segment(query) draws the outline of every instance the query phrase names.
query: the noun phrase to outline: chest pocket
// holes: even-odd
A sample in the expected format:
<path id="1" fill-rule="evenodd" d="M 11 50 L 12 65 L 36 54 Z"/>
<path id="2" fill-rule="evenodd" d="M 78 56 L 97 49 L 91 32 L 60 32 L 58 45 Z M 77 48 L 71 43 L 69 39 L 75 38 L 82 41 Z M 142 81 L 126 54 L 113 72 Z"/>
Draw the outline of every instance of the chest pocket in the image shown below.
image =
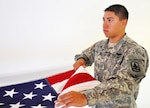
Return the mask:
<path id="1" fill-rule="evenodd" d="M 106 80 L 112 77 L 117 74 L 118 70 L 120 70 L 122 62 L 123 62 L 124 56 L 122 53 L 112 53 L 114 54 L 107 52 L 103 52 L 105 53 L 102 53 L 98 56 L 97 61 L 95 65 L 98 73 L 98 75 L 102 80 Z"/>
<path id="2" fill-rule="evenodd" d="M 109 55 L 108 53 L 106 57 L 105 55 L 106 60 L 104 61 L 107 63 L 108 67 L 115 66 L 117 63 L 117 65 L 121 65 L 124 59 L 124 55 L 121 53 L 109 53 Z"/>
<path id="3" fill-rule="evenodd" d="M 114 58 L 114 59 L 116 62 L 116 64 L 121 65 L 124 59 L 124 55 L 121 53 L 115 53 L 117 54 L 113 54 Z M 113 58 L 112 57 L 112 59 L 113 59 Z"/>

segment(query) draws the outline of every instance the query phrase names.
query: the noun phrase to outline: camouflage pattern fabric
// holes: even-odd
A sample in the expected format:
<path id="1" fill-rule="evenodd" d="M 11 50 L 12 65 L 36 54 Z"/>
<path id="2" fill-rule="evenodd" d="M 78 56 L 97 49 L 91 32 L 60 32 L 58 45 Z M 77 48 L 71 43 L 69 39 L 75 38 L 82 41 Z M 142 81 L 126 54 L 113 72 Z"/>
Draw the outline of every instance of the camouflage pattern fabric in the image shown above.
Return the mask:
<path id="1" fill-rule="evenodd" d="M 86 61 L 86 66 L 91 66 L 94 62 L 94 72 L 95 78 L 101 82 L 100 85 L 99 85 L 94 88 L 89 90 L 82 91 L 80 92 L 86 95 L 88 103 L 89 106 L 93 106 L 93 108 L 135 108 L 137 107 L 135 102 L 137 98 L 139 87 L 141 80 L 145 77 L 148 66 L 149 61 L 147 53 L 145 49 L 127 36 L 126 34 L 113 48 L 108 48 L 108 44 L 109 40 L 108 39 L 100 41 L 99 41 L 89 48 L 83 51 L 82 53 L 75 56 L 75 60 L 79 60 L 77 59 L 82 58 Z"/>

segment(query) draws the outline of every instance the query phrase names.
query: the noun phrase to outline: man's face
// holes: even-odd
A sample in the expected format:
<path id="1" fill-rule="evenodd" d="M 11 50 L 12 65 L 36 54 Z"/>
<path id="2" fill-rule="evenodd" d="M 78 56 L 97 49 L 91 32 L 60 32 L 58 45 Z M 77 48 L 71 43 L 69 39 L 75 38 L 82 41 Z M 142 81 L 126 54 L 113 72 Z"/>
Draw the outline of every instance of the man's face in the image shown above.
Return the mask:
<path id="1" fill-rule="evenodd" d="M 116 16 L 114 12 L 110 11 L 106 11 L 104 14 L 103 21 L 103 31 L 106 37 L 111 38 L 115 38 L 121 35 L 125 28 L 124 29 L 125 26 L 122 19 L 121 21 L 118 16 Z"/>

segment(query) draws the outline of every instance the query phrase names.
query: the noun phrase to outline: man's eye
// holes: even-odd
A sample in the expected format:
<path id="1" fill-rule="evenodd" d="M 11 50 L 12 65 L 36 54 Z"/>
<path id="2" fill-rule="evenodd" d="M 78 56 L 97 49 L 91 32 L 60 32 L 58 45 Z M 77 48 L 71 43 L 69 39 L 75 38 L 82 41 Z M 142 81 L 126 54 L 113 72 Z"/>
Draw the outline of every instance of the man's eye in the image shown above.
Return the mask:
<path id="1" fill-rule="evenodd" d="M 114 20 L 112 19 L 108 19 L 109 22 L 112 22 Z"/>

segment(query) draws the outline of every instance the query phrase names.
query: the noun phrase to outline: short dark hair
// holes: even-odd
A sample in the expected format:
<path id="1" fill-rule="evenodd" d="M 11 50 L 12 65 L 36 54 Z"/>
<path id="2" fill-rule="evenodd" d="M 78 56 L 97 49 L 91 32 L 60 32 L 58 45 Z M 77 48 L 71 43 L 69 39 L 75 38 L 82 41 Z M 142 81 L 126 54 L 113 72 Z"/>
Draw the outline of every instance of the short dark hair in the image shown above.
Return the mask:
<path id="1" fill-rule="evenodd" d="M 120 20 L 127 19 L 128 19 L 129 15 L 128 11 L 125 6 L 119 4 L 116 4 L 112 5 L 108 7 L 104 10 L 104 12 L 108 11 L 112 11 L 113 12 L 118 16 Z"/>

